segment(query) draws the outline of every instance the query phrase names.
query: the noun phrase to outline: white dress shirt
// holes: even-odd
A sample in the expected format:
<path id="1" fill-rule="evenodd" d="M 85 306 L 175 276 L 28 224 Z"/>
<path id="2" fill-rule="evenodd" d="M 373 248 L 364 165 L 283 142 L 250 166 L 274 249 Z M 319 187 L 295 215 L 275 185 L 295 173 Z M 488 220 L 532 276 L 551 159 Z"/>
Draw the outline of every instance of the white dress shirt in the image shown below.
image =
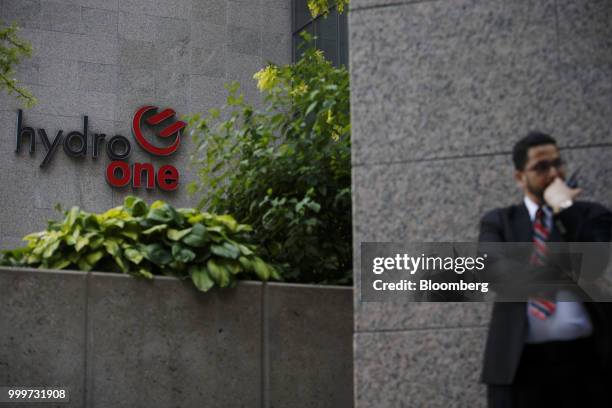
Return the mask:
<path id="1" fill-rule="evenodd" d="M 552 341 L 571 340 L 590 336 L 593 330 L 590 318 L 582 302 L 556 301 L 556 309 L 554 313 L 545 320 L 540 319 L 532 315 L 526 310 L 528 321 L 528 327 L 526 341 L 528 343 L 540 343 Z M 524 201 L 533 224 L 539 206 L 529 198 L 525 196 Z M 548 230 L 552 232 L 553 226 L 553 215 L 552 210 L 545 206 L 543 207 L 544 215 L 544 222 Z M 562 295 L 564 299 L 571 298 L 571 294 L 561 290 L 557 295 L 557 299 Z"/>

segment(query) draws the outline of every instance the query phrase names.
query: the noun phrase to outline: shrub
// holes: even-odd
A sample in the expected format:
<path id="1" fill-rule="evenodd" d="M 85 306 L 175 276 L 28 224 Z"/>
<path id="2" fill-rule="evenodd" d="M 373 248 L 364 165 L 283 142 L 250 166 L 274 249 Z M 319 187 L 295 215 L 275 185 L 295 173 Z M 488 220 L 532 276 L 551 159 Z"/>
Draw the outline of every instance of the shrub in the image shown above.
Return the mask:
<path id="1" fill-rule="evenodd" d="M 23 101 L 26 107 L 32 107 L 37 101 L 28 90 L 19 86 L 15 76 L 15 68 L 21 61 L 25 57 L 30 57 L 32 53 L 32 49 L 30 44 L 17 36 L 18 27 L 14 24 L 8 27 L 0 27 L 0 89 L 6 90 L 9 95 L 13 94 Z"/>
<path id="2" fill-rule="evenodd" d="M 289 281 L 325 283 L 351 283 L 352 270 L 349 78 L 345 68 L 335 68 L 325 60 L 321 51 L 310 49 L 304 52 L 300 60 L 293 65 L 281 66 L 269 65 L 255 75 L 259 88 L 264 94 L 264 106 L 260 111 L 245 102 L 236 82 L 230 85 L 227 103 L 221 110 L 213 110 L 203 119 L 199 114 L 190 118 L 189 122 L 196 149 L 192 159 L 198 168 L 199 180 L 190 186 L 190 192 L 201 194 L 200 207 L 218 213 L 231 213 L 238 219 L 253 226 L 254 238 L 270 261 L 283 270 L 283 278 Z"/>
<path id="3" fill-rule="evenodd" d="M 215 285 L 222 287 L 233 285 L 238 278 L 281 279 L 276 270 L 255 254 L 256 247 L 248 243 L 251 226 L 237 223 L 230 215 L 215 215 L 191 209 L 176 209 L 162 201 L 156 201 L 150 207 L 141 199 L 130 196 L 125 199 L 124 205 L 109 210 L 101 214 L 88 213 L 75 207 L 65 213 L 63 221 L 50 221 L 46 230 L 28 235 L 24 239 L 28 241 L 27 247 L 4 252 L 0 256 L 0 264 L 11 266 L 27 266 L 40 268 L 59 269 L 71 268 L 86 271 L 92 270 L 118 272 L 148 278 L 161 274 L 183 278 L 190 277 L 199 290 L 206 291 Z"/>

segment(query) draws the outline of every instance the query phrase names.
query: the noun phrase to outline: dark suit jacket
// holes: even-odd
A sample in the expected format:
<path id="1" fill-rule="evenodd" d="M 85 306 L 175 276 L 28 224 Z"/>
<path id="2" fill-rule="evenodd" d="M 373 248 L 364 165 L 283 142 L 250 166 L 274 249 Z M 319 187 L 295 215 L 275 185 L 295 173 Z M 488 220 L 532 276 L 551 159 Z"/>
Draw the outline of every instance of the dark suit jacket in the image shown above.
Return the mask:
<path id="1" fill-rule="evenodd" d="M 504 385 L 513 383 L 523 349 L 527 326 L 526 303 L 498 303 L 494 305 L 484 357 L 482 381 L 488 384 Z M 571 207 L 554 216 L 555 227 L 553 233 L 557 235 L 555 241 L 578 242 L 607 242 L 611 241 L 612 221 L 612 213 L 599 204 L 587 202 L 576 202 Z M 479 242 L 528 242 L 532 240 L 533 228 L 527 209 L 524 204 L 494 210 L 486 214 L 481 220 Z M 612 303 L 585 303 L 593 324 L 593 335 L 603 369 L 612 369 Z"/>

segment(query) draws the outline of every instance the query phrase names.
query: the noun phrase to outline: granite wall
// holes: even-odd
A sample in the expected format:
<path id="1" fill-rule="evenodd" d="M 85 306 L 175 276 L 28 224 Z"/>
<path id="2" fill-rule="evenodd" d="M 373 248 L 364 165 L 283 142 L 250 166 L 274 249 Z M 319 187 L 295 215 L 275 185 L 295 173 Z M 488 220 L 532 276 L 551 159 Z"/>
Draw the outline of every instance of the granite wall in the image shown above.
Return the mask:
<path id="1" fill-rule="evenodd" d="M 291 13 L 288 0 L 0 0 L 0 19 L 6 23 L 14 21 L 23 28 L 19 34 L 32 43 L 34 57 L 19 65 L 17 78 L 40 100 L 34 108 L 24 110 L 25 125 L 45 129 L 52 139 L 60 128 L 66 132 L 82 129 L 82 116 L 89 116 L 89 132 L 104 132 L 109 138 L 115 134 L 126 136 L 132 141 L 132 154 L 128 162 L 153 162 L 156 168 L 166 163 L 174 165 L 181 172 L 180 187 L 174 192 L 132 190 L 131 186 L 114 190 L 105 181 L 105 168 L 110 161 L 104 151 L 98 159 L 87 157 L 79 160 L 68 157 L 60 148 L 46 168 L 40 168 L 45 150 L 40 141 L 33 156 L 27 154 L 27 146 L 18 154 L 14 153 L 18 102 L 2 93 L 0 100 L 0 248 L 19 246 L 22 235 L 44 228 L 47 219 L 59 216 L 52 208 L 57 202 L 65 207 L 78 205 L 87 210 L 99 211 L 121 204 L 126 195 L 136 193 L 148 200 L 163 198 L 178 206 L 192 205 L 197 201 L 187 196 L 185 185 L 194 178 L 195 171 L 188 167 L 189 137 L 184 136 L 179 151 L 168 158 L 158 159 L 141 150 L 131 135 L 130 121 L 136 109 L 147 104 L 172 108 L 179 114 L 202 112 L 222 105 L 226 98 L 225 82 L 236 79 L 242 83 L 247 100 L 257 104 L 260 97 L 251 76 L 267 62 L 288 63 L 291 58 Z"/>
<path id="2" fill-rule="evenodd" d="M 612 2 L 601 0 L 436 0 L 430 1 L 352 0 L 349 21 L 353 132 L 353 186 L 355 277 L 359 287 L 360 265 L 360 241 L 474 241 L 477 236 L 479 219 L 488 209 L 517 202 L 522 198 L 512 178 L 510 154 L 513 143 L 531 129 L 537 128 L 556 136 L 571 171 L 582 166 L 580 181 L 585 198 L 612 205 Z M 355 407 L 418 407 L 485 406 L 485 388 L 478 381 L 490 310 L 487 304 L 386 304 L 360 303 L 358 290 L 355 294 Z"/>
<path id="3" fill-rule="evenodd" d="M 240 282 L 234 289 L 212 290 L 205 294 L 197 291 L 191 282 L 163 276 L 147 281 L 118 274 L 0 268 L 0 385 L 66 387 L 70 389 L 70 403 L 52 405 L 57 407 L 194 408 L 198 407 L 243 408 L 324 408 L 349 407 L 352 402 L 352 288 L 342 287 L 252 282 Z"/>

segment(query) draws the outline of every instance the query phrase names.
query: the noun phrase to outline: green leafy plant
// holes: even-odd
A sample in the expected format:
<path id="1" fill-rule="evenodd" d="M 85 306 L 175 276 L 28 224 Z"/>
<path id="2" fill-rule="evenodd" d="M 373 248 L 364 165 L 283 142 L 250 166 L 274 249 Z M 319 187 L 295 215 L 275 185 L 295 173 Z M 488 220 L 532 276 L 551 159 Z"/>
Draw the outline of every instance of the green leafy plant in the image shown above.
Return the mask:
<path id="1" fill-rule="evenodd" d="M 22 58 L 31 56 L 32 50 L 30 44 L 18 37 L 17 34 L 18 28 L 14 25 L 4 28 L 0 28 L 0 88 L 4 89 L 10 94 L 14 94 L 23 101 L 27 107 L 32 107 L 37 101 L 28 90 L 18 86 L 17 81 L 14 77 L 15 73 L 14 67 L 20 62 Z"/>
<path id="2" fill-rule="evenodd" d="M 281 279 L 276 269 L 256 255 L 256 247 L 249 243 L 250 226 L 238 223 L 231 215 L 216 215 L 191 209 L 176 209 L 162 201 L 156 201 L 150 207 L 141 199 L 130 196 L 125 199 L 124 205 L 109 210 L 101 214 L 88 213 L 75 207 L 67 211 L 63 220 L 50 222 L 46 230 L 28 235 L 24 239 L 28 241 L 27 247 L 4 252 L 0 257 L 0 265 L 25 266 L 54 269 L 77 268 L 84 271 L 92 270 L 118 272 L 149 278 L 159 274 L 185 278 L 190 277 L 198 289 L 205 292 L 214 286 L 225 287 L 233 285 L 238 278 Z"/>
<path id="3" fill-rule="evenodd" d="M 190 186 L 191 193 L 201 193 L 200 207 L 219 213 L 231 213 L 238 219 L 253 226 L 254 238 L 271 262 L 283 270 L 283 277 L 288 281 L 326 283 L 350 283 L 352 274 L 350 131 L 349 100 L 349 78 L 345 67 L 336 68 L 326 61 L 321 50 L 307 49 L 295 65 L 278 66 L 269 65 L 254 75 L 264 96 L 264 106 L 260 111 L 245 102 L 236 82 L 230 85 L 227 103 L 221 110 L 213 110 L 204 118 L 197 114 L 188 119 L 195 146 L 193 160 L 199 171 L 199 180 Z"/>
<path id="4" fill-rule="evenodd" d="M 338 12 L 342 13 L 347 5 L 348 5 L 350 0 L 308 0 L 307 3 L 309 10 L 314 19 L 315 18 L 320 15 L 326 15 L 329 13 L 329 9 L 335 4 L 338 10 Z"/>

